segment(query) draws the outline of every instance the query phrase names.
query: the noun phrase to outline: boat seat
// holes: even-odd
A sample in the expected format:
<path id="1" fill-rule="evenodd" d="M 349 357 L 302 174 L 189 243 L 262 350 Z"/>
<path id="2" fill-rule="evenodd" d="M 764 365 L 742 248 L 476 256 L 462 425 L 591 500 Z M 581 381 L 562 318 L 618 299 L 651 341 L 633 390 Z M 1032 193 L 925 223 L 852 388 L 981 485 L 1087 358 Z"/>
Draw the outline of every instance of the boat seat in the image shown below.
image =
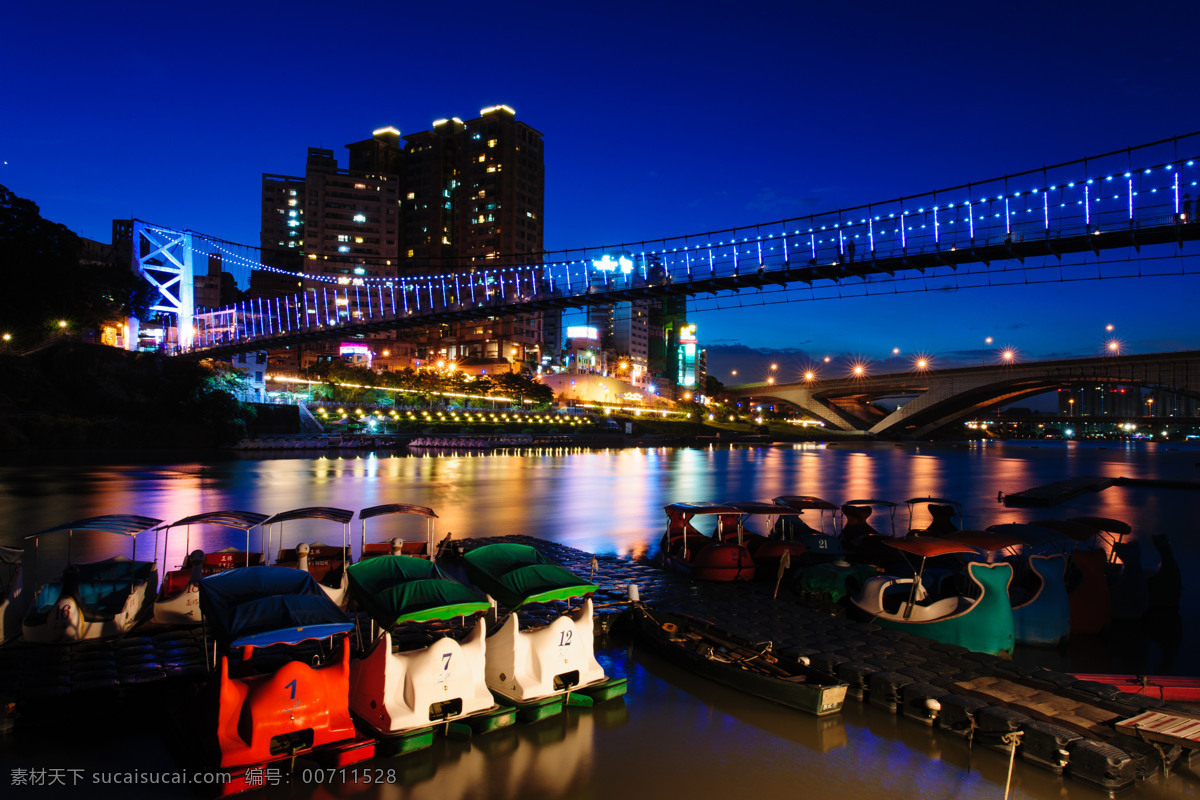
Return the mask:
<path id="1" fill-rule="evenodd" d="M 166 573 L 163 578 L 161 592 L 162 596 L 173 596 L 185 591 L 191 579 L 192 571 L 189 569 L 182 569 Z"/>
<path id="2" fill-rule="evenodd" d="M 119 612 L 123 607 L 130 593 L 131 586 L 129 581 L 113 581 L 97 580 L 79 584 L 77 591 L 80 603 L 90 611 L 102 614 L 110 615 Z"/>

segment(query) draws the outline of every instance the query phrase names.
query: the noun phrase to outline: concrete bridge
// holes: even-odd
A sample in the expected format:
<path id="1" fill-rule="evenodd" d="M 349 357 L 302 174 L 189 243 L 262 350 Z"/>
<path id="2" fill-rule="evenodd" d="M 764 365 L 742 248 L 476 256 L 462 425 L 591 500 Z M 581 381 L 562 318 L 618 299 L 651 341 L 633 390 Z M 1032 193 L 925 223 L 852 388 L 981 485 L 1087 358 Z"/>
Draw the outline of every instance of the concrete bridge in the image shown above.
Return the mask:
<path id="1" fill-rule="evenodd" d="M 1200 350 L 1169 353 L 1123 355 L 1007 364 L 811 380 L 792 383 L 756 383 L 725 387 L 726 395 L 760 402 L 788 404 L 843 431 L 858 431 L 886 438 L 925 438 L 940 429 L 996 408 L 1056 389 L 1106 385 L 1153 387 L 1200 399 Z M 888 397 L 912 397 L 890 413 L 875 403 Z"/>

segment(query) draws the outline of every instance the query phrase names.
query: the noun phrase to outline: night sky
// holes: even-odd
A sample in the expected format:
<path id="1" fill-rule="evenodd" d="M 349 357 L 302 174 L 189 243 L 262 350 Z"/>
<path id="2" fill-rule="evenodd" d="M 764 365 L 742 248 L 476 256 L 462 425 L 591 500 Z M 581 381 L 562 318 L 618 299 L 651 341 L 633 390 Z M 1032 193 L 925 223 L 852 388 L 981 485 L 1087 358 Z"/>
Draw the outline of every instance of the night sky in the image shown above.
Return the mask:
<path id="1" fill-rule="evenodd" d="M 485 106 L 505 103 L 545 136 L 547 249 L 581 247 L 715 230 L 846 207 L 1005 175 L 1200 130 L 1200 4 L 1149 2 L 821 3 L 492 3 L 419 4 L 227 3 L 9 3 L 0 26 L 0 183 L 83 236 L 108 242 L 112 218 L 136 218 L 256 245 L 262 173 L 303 174 L 307 147 L 333 148 L 346 167 L 345 146 L 388 124 L 415 133 L 442 117 L 472 118 Z M 1108 323 L 1128 353 L 1200 348 L 1196 313 L 1200 275 L 820 301 L 696 315 L 702 344 L 793 351 L 794 363 L 831 354 L 886 362 L 892 350 L 930 355 L 936 366 L 978 362 L 985 336 L 1029 359 L 1099 354 Z M 711 370 L 728 383 L 729 362 Z"/>

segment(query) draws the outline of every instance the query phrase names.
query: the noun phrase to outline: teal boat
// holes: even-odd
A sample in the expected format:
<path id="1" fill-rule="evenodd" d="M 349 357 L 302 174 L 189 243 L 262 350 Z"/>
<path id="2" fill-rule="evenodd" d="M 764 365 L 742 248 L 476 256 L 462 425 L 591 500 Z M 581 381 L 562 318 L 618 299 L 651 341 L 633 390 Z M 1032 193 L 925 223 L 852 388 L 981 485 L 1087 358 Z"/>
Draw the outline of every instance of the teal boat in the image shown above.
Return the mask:
<path id="1" fill-rule="evenodd" d="M 488 688 L 503 702 L 515 705 L 525 720 L 533 721 L 560 713 L 566 703 L 589 705 L 625 695 L 627 679 L 609 678 L 595 658 L 592 596 L 599 587 L 547 559 L 539 550 L 527 544 L 499 543 L 481 546 L 463 554 L 468 579 L 508 609 L 507 616 L 488 638 L 486 675 Z M 552 617 L 547 623 L 535 623 L 535 610 Z M 550 604 L 567 604 L 562 612 Z M 527 618 L 534 625 L 523 625 Z"/>
<path id="2" fill-rule="evenodd" d="M 967 563 L 965 576 L 968 586 L 963 592 L 938 599 L 921 581 L 927 559 L 941 555 L 977 553 L 976 549 L 960 543 L 934 537 L 923 536 L 889 541 L 887 545 L 900 551 L 920 558 L 920 566 L 911 578 L 882 575 L 868 580 L 850 602 L 860 615 L 880 626 L 1003 657 L 1011 657 L 1015 640 L 1013 614 L 1007 591 L 1013 574 L 1012 566 L 1004 562 L 992 564 L 977 562 Z"/>
<path id="3" fill-rule="evenodd" d="M 413 556 L 380 555 L 347 567 L 352 604 L 372 619 L 370 645 L 350 662 L 350 711 L 396 754 L 429 747 L 439 726 L 450 734 L 486 733 L 515 723 L 515 708 L 496 704 L 485 680 L 487 640 L 484 615 L 492 608 L 489 602 L 465 586 L 447 577 L 431 560 Z"/>
<path id="4" fill-rule="evenodd" d="M 1071 629 L 1071 610 L 1066 580 L 1067 558 L 1064 552 L 1033 552 L 1058 536 L 1050 529 L 1040 526 L 1018 523 L 1008 523 L 988 527 L 988 532 L 1006 534 L 1019 540 L 1018 555 L 1012 562 L 1014 566 L 1014 579 L 1009 589 L 1010 601 L 1013 609 L 1015 638 L 1017 643 L 1035 646 L 1054 647 L 1067 640 Z"/>

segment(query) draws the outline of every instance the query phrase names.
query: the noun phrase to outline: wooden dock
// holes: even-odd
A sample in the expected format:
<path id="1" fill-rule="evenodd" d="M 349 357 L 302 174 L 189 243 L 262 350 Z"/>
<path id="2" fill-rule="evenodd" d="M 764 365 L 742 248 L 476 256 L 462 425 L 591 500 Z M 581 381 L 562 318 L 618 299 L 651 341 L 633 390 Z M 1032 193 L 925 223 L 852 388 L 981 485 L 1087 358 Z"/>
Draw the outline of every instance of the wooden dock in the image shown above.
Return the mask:
<path id="1" fill-rule="evenodd" d="M 1073 477 L 1072 478 L 1017 492 L 1003 495 L 1004 505 L 1010 507 L 1049 507 L 1086 493 L 1101 491 L 1113 485 L 1117 479 L 1098 477 Z"/>

